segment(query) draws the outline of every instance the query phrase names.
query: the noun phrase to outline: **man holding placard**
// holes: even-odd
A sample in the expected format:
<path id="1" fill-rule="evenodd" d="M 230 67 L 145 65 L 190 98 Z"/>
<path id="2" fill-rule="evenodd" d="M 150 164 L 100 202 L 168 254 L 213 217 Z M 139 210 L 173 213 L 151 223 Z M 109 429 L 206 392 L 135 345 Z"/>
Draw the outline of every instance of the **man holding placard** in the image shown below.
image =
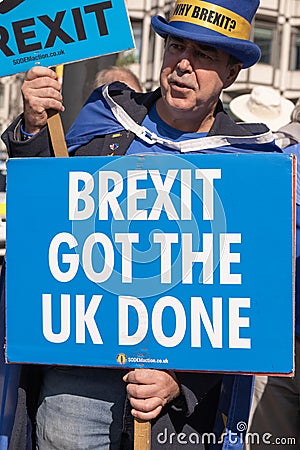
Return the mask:
<path id="1" fill-rule="evenodd" d="M 68 133 L 66 140 L 70 156 L 89 156 L 155 154 L 178 154 L 182 152 L 227 153 L 279 152 L 271 132 L 262 124 L 235 124 L 226 114 L 219 99 L 222 91 L 235 81 L 241 69 L 254 65 L 260 57 L 259 48 L 249 40 L 251 23 L 259 4 L 259 0 L 242 0 L 236 3 L 230 0 L 188 1 L 178 0 L 172 17 L 169 22 L 159 16 L 152 18 L 152 27 L 166 41 L 160 79 L 161 87 L 153 93 L 146 94 L 136 93 L 123 84 L 114 83 L 94 91 Z M 111 369 L 72 367 L 50 367 L 44 370 L 37 417 L 37 448 L 42 450 L 59 449 L 71 450 L 132 448 L 132 418 L 152 421 L 152 448 L 176 448 L 184 444 L 186 448 L 198 448 L 204 448 L 207 443 L 200 437 L 205 433 L 216 433 L 219 439 L 227 420 L 227 430 L 239 431 L 242 437 L 245 430 L 238 429 L 237 424 L 247 417 L 251 387 L 251 377 L 237 375 L 232 378 L 215 373 L 190 373 L 148 369 L 129 371 Z M 10 157 L 35 156 L 54 156 L 47 128 L 48 110 L 64 111 L 63 100 L 60 92 L 61 86 L 52 70 L 45 67 L 35 67 L 27 73 L 22 89 L 24 100 L 24 112 L 3 135 Z M 232 443 L 239 450 L 244 445 L 241 438 Z M 239 407 L 237 412 L 232 398 Z M 224 443 L 220 440 L 218 449 Z"/>

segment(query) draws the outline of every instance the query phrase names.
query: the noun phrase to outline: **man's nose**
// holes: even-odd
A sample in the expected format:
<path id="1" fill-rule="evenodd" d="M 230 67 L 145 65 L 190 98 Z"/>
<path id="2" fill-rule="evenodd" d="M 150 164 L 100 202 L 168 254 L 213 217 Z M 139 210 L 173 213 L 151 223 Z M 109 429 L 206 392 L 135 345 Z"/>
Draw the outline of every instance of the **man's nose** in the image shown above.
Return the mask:
<path id="1" fill-rule="evenodd" d="M 178 61 L 177 66 L 178 70 L 183 73 L 190 72 L 192 71 L 192 67 L 191 62 L 189 57 L 183 57 Z"/>

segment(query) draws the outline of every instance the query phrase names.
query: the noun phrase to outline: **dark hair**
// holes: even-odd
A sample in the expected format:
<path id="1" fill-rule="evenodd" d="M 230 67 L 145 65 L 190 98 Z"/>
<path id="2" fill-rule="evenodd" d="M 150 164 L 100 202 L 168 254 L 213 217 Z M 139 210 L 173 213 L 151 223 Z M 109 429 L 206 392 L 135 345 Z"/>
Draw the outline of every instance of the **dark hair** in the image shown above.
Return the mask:
<path id="1" fill-rule="evenodd" d="M 236 64 L 242 64 L 242 62 L 237 58 L 233 55 L 229 54 L 228 65 L 231 66 L 235 65 Z"/>

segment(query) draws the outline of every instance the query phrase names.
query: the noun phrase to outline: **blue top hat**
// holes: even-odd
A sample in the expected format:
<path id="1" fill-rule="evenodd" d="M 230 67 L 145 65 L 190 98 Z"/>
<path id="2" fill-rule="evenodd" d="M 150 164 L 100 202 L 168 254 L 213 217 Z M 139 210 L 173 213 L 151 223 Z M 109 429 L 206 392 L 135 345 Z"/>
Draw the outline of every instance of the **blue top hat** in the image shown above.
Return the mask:
<path id="1" fill-rule="evenodd" d="M 209 1 L 195 0 L 177 0 L 173 15 L 169 22 L 161 16 L 154 16 L 152 19 L 152 27 L 160 36 L 164 38 L 170 35 L 184 39 L 187 39 L 215 47 L 221 49 L 234 56 L 243 63 L 243 68 L 247 68 L 253 65 L 259 60 L 261 52 L 258 46 L 249 40 L 251 29 L 251 22 L 259 5 L 259 0 L 213 0 Z"/>

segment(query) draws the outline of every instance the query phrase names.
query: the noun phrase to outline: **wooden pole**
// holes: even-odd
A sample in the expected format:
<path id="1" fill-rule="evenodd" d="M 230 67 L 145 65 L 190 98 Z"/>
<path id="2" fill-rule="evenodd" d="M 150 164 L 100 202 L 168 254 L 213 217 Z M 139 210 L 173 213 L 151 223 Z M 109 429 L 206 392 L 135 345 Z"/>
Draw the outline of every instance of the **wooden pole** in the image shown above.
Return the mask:
<path id="1" fill-rule="evenodd" d="M 151 448 L 151 422 L 149 421 L 143 421 L 136 419 L 134 419 L 134 450 L 150 450 Z"/>
<path id="2" fill-rule="evenodd" d="M 151 448 L 151 421 L 145 421 L 137 419 L 134 419 L 134 450 L 150 450 Z M 139 370 L 137 367 L 135 370 Z"/>
<path id="3" fill-rule="evenodd" d="M 64 132 L 63 129 L 60 115 L 57 111 L 50 110 L 48 113 L 48 118 L 47 123 L 49 131 L 54 152 L 55 157 L 67 157 L 69 156 L 65 140 Z"/>
<path id="4" fill-rule="evenodd" d="M 57 111 L 49 110 L 48 113 L 48 118 L 47 123 L 54 152 L 55 157 L 67 157 L 69 156 L 66 144 L 65 139 L 63 128 L 60 115 Z M 63 73 L 64 65 L 57 65 L 55 69 L 58 80 L 62 83 L 63 79 Z"/>

